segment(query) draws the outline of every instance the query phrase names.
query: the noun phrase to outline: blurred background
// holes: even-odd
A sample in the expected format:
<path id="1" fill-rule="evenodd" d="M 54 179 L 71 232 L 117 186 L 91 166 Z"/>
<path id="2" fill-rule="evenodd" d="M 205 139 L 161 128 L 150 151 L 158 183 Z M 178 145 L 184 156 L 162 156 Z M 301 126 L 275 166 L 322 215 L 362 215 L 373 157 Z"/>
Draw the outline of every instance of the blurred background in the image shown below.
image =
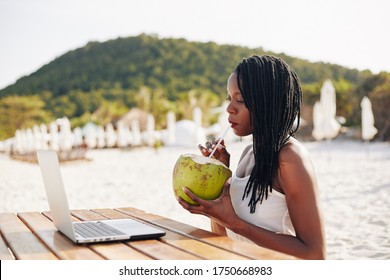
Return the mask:
<path id="1" fill-rule="evenodd" d="M 390 103 L 390 61 L 387 54 L 390 44 L 387 34 L 390 21 L 384 12 L 389 10 L 388 1 L 305 1 L 225 1 L 141 1 L 51 1 L 1 0 L 0 5 L 0 37 L 2 41 L 0 48 L 0 140 L 14 138 L 18 129 L 25 134 L 36 125 L 46 125 L 46 130 L 50 129 L 50 123 L 64 117 L 70 120 L 70 130 L 92 124 L 117 131 L 121 120 L 134 108 L 140 109 L 123 124 L 129 127 L 134 118 L 138 120 L 141 132 L 146 130 L 148 114 L 154 118 L 148 124 L 157 130 L 168 129 L 168 112 L 173 112 L 175 121 L 186 119 L 195 121 L 194 110 L 201 110 L 202 127 L 209 127 L 217 123 L 226 95 L 226 80 L 233 68 L 242 58 L 255 54 L 272 54 L 281 57 L 295 69 L 301 79 L 304 95 L 303 121 L 299 135 L 302 139 L 313 140 L 323 138 L 313 133 L 315 120 L 314 104 L 320 100 L 321 90 L 326 80 L 335 93 L 332 117 L 341 126 L 333 136 L 362 139 L 362 97 L 369 98 L 377 131 L 371 139 L 386 141 L 390 139 L 390 120 L 388 110 Z M 2 150 L 9 150 L 10 140 L 2 145 Z M 205 134 L 218 133 L 217 127 Z M 86 127 L 81 136 L 87 137 Z M 55 123 L 61 127 L 61 120 Z"/>
<path id="2" fill-rule="evenodd" d="M 58 151 L 71 209 L 132 206 L 208 229 L 209 219 L 185 212 L 176 201 L 171 186 L 171 173 L 176 160 L 181 153 L 198 152 L 196 146 L 210 138 L 220 136 L 227 126 L 226 103 L 226 81 L 234 66 L 243 58 L 255 54 L 271 54 L 281 57 L 297 72 L 302 84 L 304 104 L 297 136 L 310 152 L 317 172 L 321 203 L 324 209 L 329 259 L 390 259 L 390 175 L 388 171 L 390 166 L 390 65 L 389 52 L 390 2 L 386 0 L 267 0 L 199 0 L 195 1 L 159 0 L 130 1 L 124 0 L 0 0 L 0 212 L 43 211 L 48 209 L 38 166 L 34 162 L 36 149 L 54 149 Z M 231 167 L 234 171 L 242 150 L 252 141 L 237 138 L 230 132 L 225 139 L 232 156 Z"/>

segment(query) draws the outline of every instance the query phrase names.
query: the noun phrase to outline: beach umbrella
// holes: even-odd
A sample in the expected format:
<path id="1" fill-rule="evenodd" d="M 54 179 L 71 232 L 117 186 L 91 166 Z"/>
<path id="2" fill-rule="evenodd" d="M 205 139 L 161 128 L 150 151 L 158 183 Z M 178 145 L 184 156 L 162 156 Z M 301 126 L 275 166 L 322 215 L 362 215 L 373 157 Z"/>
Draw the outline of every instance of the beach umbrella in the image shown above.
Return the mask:
<path id="1" fill-rule="evenodd" d="M 167 136 L 165 144 L 170 146 L 175 144 L 176 139 L 175 138 L 175 130 L 176 118 L 174 112 L 170 111 L 167 114 Z"/>
<path id="2" fill-rule="evenodd" d="M 48 134 L 48 130 L 46 125 L 44 124 L 40 124 L 39 128 L 40 128 L 41 133 L 42 137 L 42 149 L 47 150 L 49 146 L 48 147 L 48 142 L 50 139 L 50 135 Z"/>
<path id="3" fill-rule="evenodd" d="M 19 129 L 15 131 L 15 140 L 16 138 L 15 145 L 15 152 L 19 154 L 23 153 L 24 149 L 23 140 L 23 131 Z"/>
<path id="4" fill-rule="evenodd" d="M 127 147 L 129 144 L 130 130 L 128 126 L 123 122 L 121 122 L 121 121 L 117 123 L 117 145 L 118 147 L 123 148 Z"/>
<path id="5" fill-rule="evenodd" d="M 42 135 L 40 129 L 38 125 L 34 125 L 32 129 L 33 133 L 33 136 L 34 150 L 41 150 L 43 148 L 42 145 Z"/>
<path id="6" fill-rule="evenodd" d="M 321 127 L 323 121 L 323 117 L 322 106 L 320 102 L 321 101 L 316 101 L 313 108 L 313 126 L 314 128 L 312 132 L 313 137 L 317 140 L 321 140 L 324 139 L 324 133 Z"/>
<path id="7" fill-rule="evenodd" d="M 336 99 L 335 90 L 331 81 L 328 78 L 324 83 L 321 89 L 320 101 L 315 103 L 313 110 L 313 122 L 314 128 L 312 134 L 315 139 L 318 140 L 326 139 L 329 140 L 337 136 L 341 127 L 340 123 L 336 119 Z"/>
<path id="8" fill-rule="evenodd" d="M 117 135 L 115 131 L 112 123 L 108 123 L 105 128 L 106 146 L 109 148 L 111 148 L 115 146 L 117 141 Z"/>
<path id="9" fill-rule="evenodd" d="M 92 149 L 96 148 L 97 144 L 97 125 L 91 122 L 89 122 L 83 126 L 82 130 L 85 141 L 85 145 L 86 144 L 88 148 Z"/>
<path id="10" fill-rule="evenodd" d="M 131 132 L 131 145 L 138 146 L 140 146 L 142 142 L 141 141 L 141 136 L 140 123 L 139 119 L 133 118 L 135 119 L 132 119 L 130 124 Z"/>
<path id="11" fill-rule="evenodd" d="M 98 125 L 100 126 L 97 126 L 96 131 L 97 144 L 96 145 L 97 148 L 102 148 L 106 147 L 106 136 L 105 131 L 103 127 L 103 126 Z"/>
<path id="12" fill-rule="evenodd" d="M 69 120 L 67 117 L 63 117 L 56 120 L 56 122 L 59 128 L 58 136 L 59 138 L 58 144 L 61 151 L 68 151 L 72 150 L 72 145 L 73 135 L 71 129 L 71 125 Z"/>
<path id="13" fill-rule="evenodd" d="M 28 153 L 35 151 L 34 140 L 34 136 L 32 128 L 27 128 L 26 131 L 26 140 L 27 138 L 26 145 L 27 143 L 26 148 Z"/>
<path id="14" fill-rule="evenodd" d="M 49 144 L 50 149 L 55 150 L 57 151 L 59 148 L 59 142 L 58 127 L 57 123 L 54 121 L 52 121 L 49 126 L 50 140 L 50 146 Z"/>
<path id="15" fill-rule="evenodd" d="M 82 146 L 84 142 L 83 138 L 82 129 L 79 127 L 77 127 L 73 129 L 73 135 L 72 146 L 76 148 L 78 148 Z"/>
<path id="16" fill-rule="evenodd" d="M 156 131 L 155 130 L 155 119 L 153 115 L 152 114 L 148 114 L 146 127 L 146 131 L 144 133 L 144 140 L 148 146 L 153 146 L 155 142 L 156 139 L 155 138 Z"/>
<path id="17" fill-rule="evenodd" d="M 203 144 L 205 140 L 205 133 L 204 129 L 202 125 L 202 112 L 201 108 L 197 106 L 193 110 L 193 121 L 195 125 L 195 134 L 193 140 L 195 145 L 199 144 Z"/>
<path id="18" fill-rule="evenodd" d="M 371 103 L 368 97 L 363 97 L 362 102 L 361 100 L 362 118 L 362 139 L 366 141 L 367 141 L 371 140 L 377 133 L 379 131 L 375 128 L 374 123 L 374 117 L 373 115 Z"/>
<path id="19" fill-rule="evenodd" d="M 206 140 L 205 132 L 203 128 L 198 126 L 194 121 L 188 120 L 184 119 L 186 120 L 181 120 L 177 122 L 176 121 L 175 130 L 175 145 L 177 146 L 192 147 L 197 147 L 198 144 L 204 144 Z"/>
<path id="20" fill-rule="evenodd" d="M 21 154 L 23 154 L 27 152 L 28 140 L 27 133 L 26 129 L 22 129 L 21 132 Z"/>

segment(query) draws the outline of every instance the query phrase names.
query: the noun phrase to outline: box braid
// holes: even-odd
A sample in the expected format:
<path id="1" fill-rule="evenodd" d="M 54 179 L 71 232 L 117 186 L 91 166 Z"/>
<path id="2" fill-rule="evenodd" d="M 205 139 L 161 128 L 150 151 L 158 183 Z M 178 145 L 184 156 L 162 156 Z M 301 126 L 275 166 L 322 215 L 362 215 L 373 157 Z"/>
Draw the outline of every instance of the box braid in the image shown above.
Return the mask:
<path id="1" fill-rule="evenodd" d="M 234 70 L 237 74 L 238 84 L 246 106 L 250 112 L 251 120 L 253 128 L 253 147 L 255 162 L 254 166 L 244 192 L 242 199 L 250 195 L 250 201 L 248 205 L 251 213 L 254 213 L 258 202 L 262 203 L 263 199 L 268 197 L 268 191 L 272 192 L 273 179 L 277 176 L 279 161 L 278 155 L 281 148 L 287 141 L 297 130 L 299 126 L 300 112 L 300 108 L 302 101 L 302 93 L 298 78 L 294 70 L 287 65 L 282 59 L 267 55 L 261 56 L 254 55 L 241 61 Z M 293 126 L 296 119 L 297 125 Z"/>

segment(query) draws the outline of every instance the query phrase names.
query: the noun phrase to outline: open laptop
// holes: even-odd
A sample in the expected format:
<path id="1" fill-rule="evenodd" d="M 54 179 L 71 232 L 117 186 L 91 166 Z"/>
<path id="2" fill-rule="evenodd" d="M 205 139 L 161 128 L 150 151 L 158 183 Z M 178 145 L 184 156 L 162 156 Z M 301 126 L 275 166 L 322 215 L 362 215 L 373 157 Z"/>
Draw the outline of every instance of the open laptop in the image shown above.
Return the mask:
<path id="1" fill-rule="evenodd" d="M 165 235 L 165 231 L 132 219 L 111 219 L 95 221 L 90 221 L 72 222 L 71 215 L 68 204 L 67 196 L 65 190 L 61 174 L 57 152 L 49 150 L 37 151 L 37 158 L 41 171 L 48 201 L 54 225 L 60 231 L 74 242 L 77 243 L 103 242 L 117 240 L 128 240 L 151 239 L 157 238 Z"/>

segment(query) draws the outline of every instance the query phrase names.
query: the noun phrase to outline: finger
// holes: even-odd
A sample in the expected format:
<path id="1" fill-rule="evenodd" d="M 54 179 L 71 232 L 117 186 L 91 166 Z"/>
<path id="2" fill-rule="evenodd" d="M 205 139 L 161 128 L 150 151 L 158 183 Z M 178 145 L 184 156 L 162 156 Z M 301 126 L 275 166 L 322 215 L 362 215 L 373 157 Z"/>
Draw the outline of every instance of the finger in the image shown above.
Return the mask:
<path id="1" fill-rule="evenodd" d="M 218 143 L 218 148 L 219 150 L 219 146 L 220 148 L 221 146 L 225 148 L 225 146 L 224 139 L 219 138 L 217 139 L 214 138 L 212 144 L 212 148 L 214 149 Z M 219 142 L 220 141 L 222 142 Z"/>
<path id="2" fill-rule="evenodd" d="M 230 187 L 232 178 L 231 177 L 227 179 L 224 184 L 223 191 L 223 195 L 230 195 Z"/>
<path id="3" fill-rule="evenodd" d="M 199 204 L 199 201 L 197 201 L 201 198 L 198 197 L 189 190 L 188 188 L 184 187 L 182 189 L 185 194 L 192 200 L 197 204 Z"/>
<path id="4" fill-rule="evenodd" d="M 201 212 L 203 209 L 207 209 L 210 205 L 211 202 L 207 200 L 201 198 L 197 196 L 193 193 L 192 194 L 191 190 L 185 187 L 182 188 L 182 189 L 187 196 L 195 202 L 195 206 L 198 206 L 198 208 L 195 208 L 199 211 L 197 212 Z M 194 206 L 193 204 L 192 206 Z"/>
<path id="5" fill-rule="evenodd" d="M 180 197 L 177 198 L 177 199 L 180 205 L 186 210 L 192 214 L 200 214 L 205 215 L 205 213 L 203 213 L 203 207 L 202 207 L 198 204 L 191 204 L 187 202 L 183 199 Z"/>
<path id="6" fill-rule="evenodd" d="M 184 198 L 178 197 L 177 199 L 180 205 L 185 209 L 189 211 L 190 211 L 190 210 L 193 205 L 192 205 L 183 199 Z"/>
<path id="7" fill-rule="evenodd" d="M 217 150 L 221 153 L 222 153 L 226 152 L 226 148 L 222 143 L 218 145 Z"/>
<path id="8" fill-rule="evenodd" d="M 198 148 L 202 154 L 204 156 L 208 156 L 210 153 L 206 148 L 199 144 L 198 147 Z"/>

